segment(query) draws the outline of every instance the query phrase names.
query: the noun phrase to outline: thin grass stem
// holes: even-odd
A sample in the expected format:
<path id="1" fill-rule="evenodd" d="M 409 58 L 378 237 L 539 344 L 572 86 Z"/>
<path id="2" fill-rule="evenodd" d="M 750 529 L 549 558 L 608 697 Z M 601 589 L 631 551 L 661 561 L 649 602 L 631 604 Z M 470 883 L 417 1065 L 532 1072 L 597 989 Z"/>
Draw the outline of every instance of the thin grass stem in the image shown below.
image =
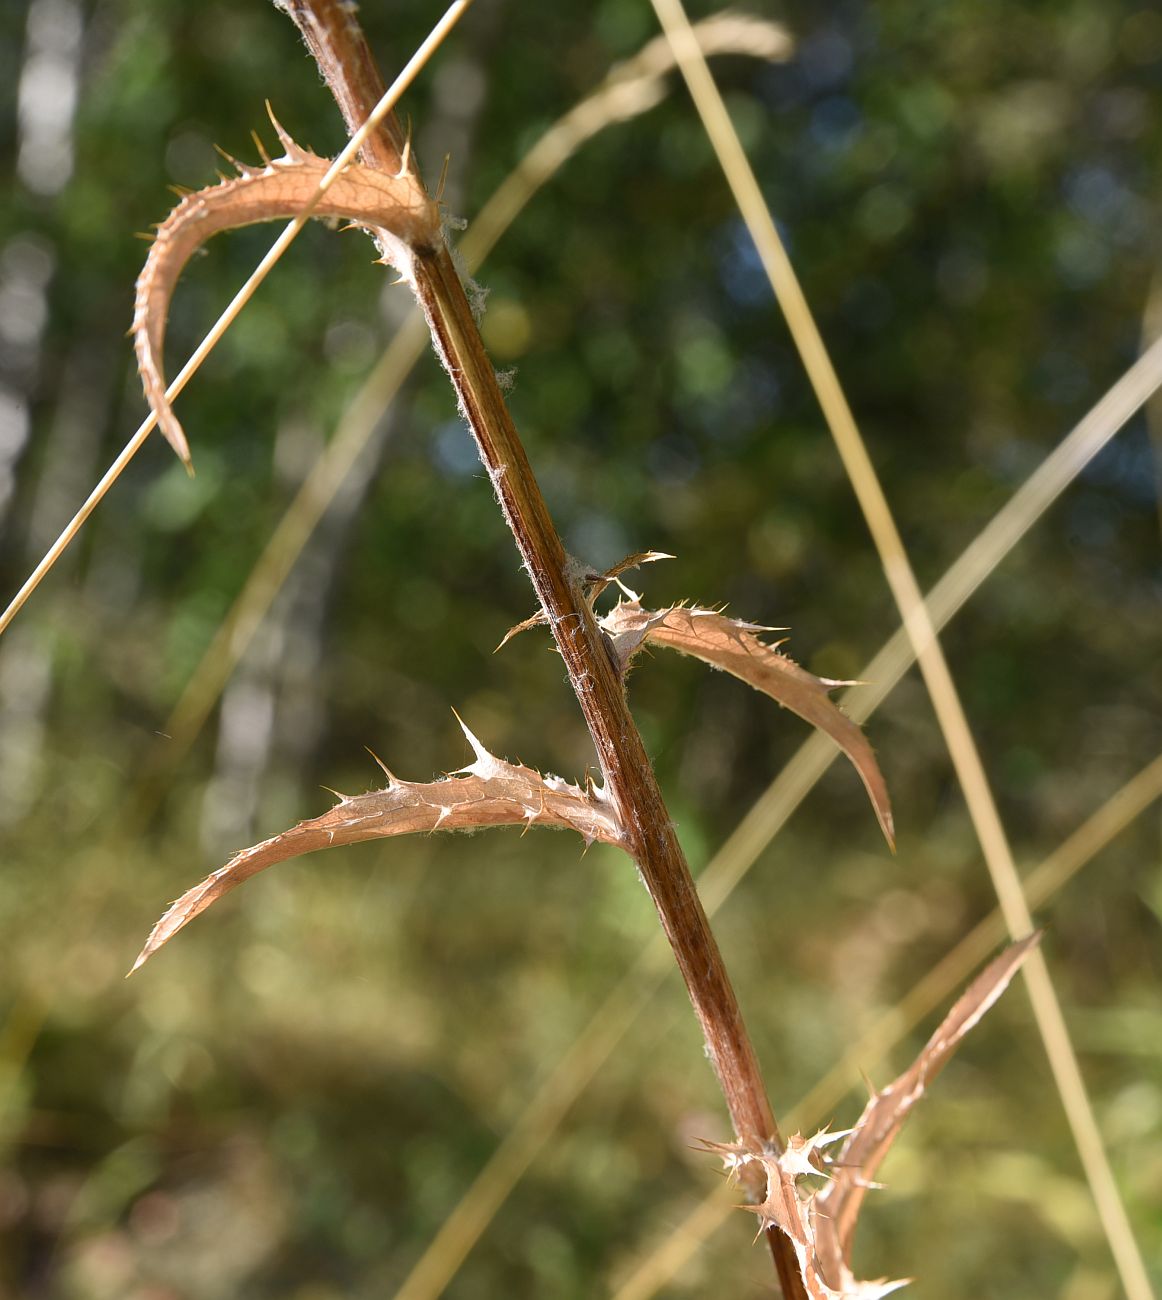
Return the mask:
<path id="1" fill-rule="evenodd" d="M 1034 928 L 995 802 L 950 671 L 884 493 L 793 268 L 708 67 L 692 35 L 681 0 L 652 0 L 656 14 L 675 48 L 681 70 L 794 339 L 866 521 L 931 698 L 1010 933 L 1018 938 Z M 1022 969 L 1034 1015 L 1109 1245 L 1129 1300 L 1149 1300 L 1154 1292 L 1102 1144 L 1100 1134 L 1043 953 L 1038 949 Z"/>
<path id="2" fill-rule="evenodd" d="M 391 110 L 473 0 L 454 0 L 357 132 L 331 164 L 300 213 L 290 221 L 165 391 L 166 399 L 172 402 L 182 391 L 308 221 L 319 202 Z M 82 506 L 0 616 L 1 635 L 79 531 L 81 527 L 156 426 L 156 418 L 151 411 Z"/>
<path id="3" fill-rule="evenodd" d="M 609 1300 L 648 1300 L 659 1292 L 697 1253 L 700 1248 L 732 1215 L 739 1207 L 737 1190 L 726 1181 L 714 1187 L 654 1249 L 643 1255 L 612 1293 Z"/>

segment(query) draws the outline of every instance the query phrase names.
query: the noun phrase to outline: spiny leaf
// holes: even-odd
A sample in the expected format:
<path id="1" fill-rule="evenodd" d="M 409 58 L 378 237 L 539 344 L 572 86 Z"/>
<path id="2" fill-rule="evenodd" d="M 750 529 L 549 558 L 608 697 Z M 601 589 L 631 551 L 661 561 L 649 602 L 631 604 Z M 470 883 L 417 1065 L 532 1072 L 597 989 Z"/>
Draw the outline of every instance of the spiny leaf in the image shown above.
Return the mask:
<path id="1" fill-rule="evenodd" d="M 645 564 L 675 558 L 673 554 L 652 550 L 630 554 L 604 572 L 586 572 L 582 580 L 586 585 L 586 594 L 591 606 L 610 584 L 617 581 L 621 574 L 628 572 Z"/>
<path id="2" fill-rule="evenodd" d="M 834 1158 L 832 1181 L 819 1193 L 817 1214 L 827 1222 L 828 1230 L 823 1235 L 821 1257 L 825 1267 L 850 1259 L 852 1236 L 865 1192 L 910 1111 L 968 1033 L 999 998 L 1032 949 L 1039 944 L 1042 932 L 1037 932 L 1004 950 L 974 981 L 955 1004 L 912 1065 L 891 1084 L 871 1097 L 850 1136 Z"/>
<path id="3" fill-rule="evenodd" d="M 185 434 L 165 395 L 162 359 L 167 314 L 174 287 L 188 258 L 214 235 L 231 228 L 298 215 L 310 204 L 331 163 L 296 144 L 271 114 L 271 119 L 286 153 L 273 161 L 261 150 L 263 166 L 250 166 L 223 154 L 239 174 L 220 183 L 182 196 L 181 201 L 160 225 L 137 284 L 132 332 L 145 393 L 162 431 L 187 468 L 191 459 Z M 406 278 L 410 273 L 413 249 L 436 246 L 441 238 L 438 208 L 427 196 L 415 176 L 405 168 L 397 177 L 352 163 L 336 178 L 314 207 L 311 215 L 321 218 L 345 218 L 370 232 L 387 260 Z"/>
<path id="4" fill-rule="evenodd" d="M 820 678 L 810 673 L 780 652 L 777 646 L 764 643 L 757 634 L 777 630 L 725 617 L 719 611 L 679 605 L 660 611 L 649 611 L 636 600 L 623 600 L 598 622 L 613 642 L 624 672 L 632 659 L 648 642 L 667 646 L 721 668 L 768 695 L 829 736 L 840 746 L 860 774 L 888 844 L 894 845 L 894 827 L 887 788 L 870 745 L 860 728 L 842 713 L 828 695 L 833 688 L 853 683 Z"/>
<path id="5" fill-rule="evenodd" d="M 241 852 L 174 902 L 155 926 L 132 969 L 136 969 L 189 922 L 219 898 L 255 874 L 276 863 L 325 848 L 411 833 L 471 829 L 501 825 L 554 826 L 576 830 L 588 844 L 597 841 L 619 845 L 624 837 L 614 809 L 602 790 L 591 782 L 585 789 L 492 756 L 461 722 L 475 756 L 472 763 L 440 781 L 420 784 L 401 780 L 384 767 L 388 780 L 386 788 L 356 796 L 339 796 L 340 802 L 320 817 L 309 820 Z"/>
<path id="6" fill-rule="evenodd" d="M 873 1300 L 907 1285 L 903 1280 L 858 1281 L 851 1272 L 851 1245 L 859 1210 L 875 1172 L 911 1110 L 966 1035 L 997 1000 L 1040 937 L 1038 933 L 1010 946 L 983 971 L 956 1003 L 909 1069 L 869 1101 L 856 1126 L 846 1134 L 823 1131 L 806 1140 L 796 1133 L 782 1153 L 756 1142 L 717 1143 L 704 1141 L 701 1146 L 721 1157 L 731 1175 L 745 1177 L 760 1167 L 765 1179 L 765 1196 L 754 1204 L 740 1207 L 757 1214 L 761 1229 L 777 1227 L 792 1241 L 805 1289 L 812 1300 Z M 805 1176 L 823 1176 L 823 1188 L 803 1195 L 798 1180 Z M 846 1137 L 841 1149 L 832 1157 L 823 1149 Z"/>
<path id="7" fill-rule="evenodd" d="M 548 622 L 547 616 L 543 611 L 539 611 L 508 629 L 501 641 L 496 648 L 495 653 L 502 649 L 507 643 L 517 635 L 536 626 L 547 626 Z"/>
<path id="8" fill-rule="evenodd" d="M 579 572 L 584 591 L 591 608 L 596 600 L 610 584 L 618 581 L 620 575 L 644 564 L 675 558 L 672 554 L 652 550 L 629 555 L 604 572 L 599 573 L 573 562 L 574 569 Z M 508 630 L 494 653 L 501 649 L 518 634 L 534 627 L 547 625 L 548 620 L 544 611 L 538 611 Z"/>

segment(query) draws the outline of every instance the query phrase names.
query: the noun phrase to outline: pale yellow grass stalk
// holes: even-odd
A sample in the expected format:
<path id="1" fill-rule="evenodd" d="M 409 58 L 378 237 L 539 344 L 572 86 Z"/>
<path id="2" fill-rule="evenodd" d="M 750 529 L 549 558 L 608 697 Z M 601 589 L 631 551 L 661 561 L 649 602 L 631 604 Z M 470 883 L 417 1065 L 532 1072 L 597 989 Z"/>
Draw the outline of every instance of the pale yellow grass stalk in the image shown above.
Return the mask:
<path id="1" fill-rule="evenodd" d="M 698 111 L 785 316 L 869 528 L 931 698 L 1010 933 L 1016 938 L 1030 933 L 1034 927 L 983 766 L 944 655 L 881 486 L 802 291 L 707 64 L 692 35 L 681 0 L 651 0 L 672 45 Z M 1146 1269 L 1101 1142 L 1101 1138 L 1043 954 L 1038 949 L 1022 970 L 1036 1021 L 1107 1239 L 1129 1300 L 1148 1300 L 1153 1294 Z"/>
<path id="2" fill-rule="evenodd" d="M 648 1300 L 676 1276 L 681 1269 L 694 1257 L 700 1248 L 740 1207 L 738 1186 L 724 1180 L 696 1205 L 653 1250 L 642 1256 L 629 1273 L 612 1292 L 610 1300 Z"/>

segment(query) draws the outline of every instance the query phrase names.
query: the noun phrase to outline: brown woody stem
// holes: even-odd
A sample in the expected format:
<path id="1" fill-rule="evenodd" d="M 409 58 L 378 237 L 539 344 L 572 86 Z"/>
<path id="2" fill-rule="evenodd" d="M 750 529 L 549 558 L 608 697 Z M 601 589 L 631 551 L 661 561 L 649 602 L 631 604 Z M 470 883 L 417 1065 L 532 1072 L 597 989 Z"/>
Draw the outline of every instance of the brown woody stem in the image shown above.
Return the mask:
<path id="1" fill-rule="evenodd" d="M 415 291 L 525 565 L 557 643 L 595 745 L 606 788 L 626 834 L 628 851 L 637 863 L 674 952 L 708 1046 L 737 1136 L 746 1142 L 782 1144 L 736 998 L 640 736 L 628 708 L 623 685 L 605 649 L 590 606 L 583 596 L 576 567 L 566 554 L 506 406 L 449 251 L 443 248 L 418 251 L 413 273 Z M 299 26 L 353 134 L 369 115 L 382 92 L 382 82 L 351 10 L 338 0 L 279 0 Z M 773 1227 L 766 1232 L 786 1300 L 807 1300 L 789 1239 Z M 397 169 L 402 140 L 396 123 L 390 122 L 370 140 L 365 155 L 368 165 Z M 763 1196 L 766 1185 L 750 1189 Z"/>

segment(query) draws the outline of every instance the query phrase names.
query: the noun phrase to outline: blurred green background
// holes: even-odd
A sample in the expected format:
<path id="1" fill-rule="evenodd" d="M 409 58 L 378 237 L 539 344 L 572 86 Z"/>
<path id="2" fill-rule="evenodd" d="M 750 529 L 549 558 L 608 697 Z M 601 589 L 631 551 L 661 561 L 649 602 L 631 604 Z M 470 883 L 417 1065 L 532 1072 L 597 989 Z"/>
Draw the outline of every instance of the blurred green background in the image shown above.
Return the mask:
<path id="1" fill-rule="evenodd" d="M 0 644 L 0 1294 L 58 1300 L 391 1296 L 502 1137 L 658 927 L 629 862 L 560 834 L 419 838 L 302 859 L 254 879 L 126 984 L 121 978 L 165 903 L 242 846 L 328 807 L 326 791 L 375 785 L 368 745 L 404 777 L 427 780 L 468 760 L 450 705 L 496 753 L 577 778 L 593 755 L 559 662 L 536 631 L 491 654 L 533 598 L 441 373 L 428 354 L 388 414 L 188 752 L 167 752 L 169 714 L 258 554 L 407 307 L 364 238 L 308 228 L 179 402 L 198 478 L 153 437 Z M 922 581 L 930 585 L 1133 358 L 1162 308 L 1162 13 L 1139 0 L 1003 5 L 979 0 L 830 2 L 751 10 L 785 23 L 796 49 L 785 64 L 724 57 L 714 67 L 820 322 Z M 649 603 L 688 597 L 792 630 L 791 653 L 823 675 L 852 677 L 897 625 L 878 563 L 782 322 L 685 92 L 672 76 L 663 103 L 591 140 L 535 200 L 479 275 L 490 294 L 484 334 L 499 367 L 517 367 L 512 409 L 569 549 L 597 566 L 651 546 L 679 557 L 639 576 Z M 322 153 L 339 150 L 342 124 L 288 20 L 268 4 L 37 0 L 0 7 L 0 501 L 2 596 L 6 602 L 144 414 L 127 329 L 145 230 L 168 210 L 167 186 L 211 183 L 218 146 L 249 160 L 268 97 L 290 132 Z M 1035 865 L 1162 748 L 1158 479 L 1148 417 L 1136 417 L 948 627 L 946 646 L 1020 863 Z M 868 725 L 895 799 L 900 853 L 890 858 L 851 768 L 836 763 L 715 921 L 780 1115 L 992 905 L 991 890 L 921 682 L 909 675 Z M 915 1276 L 914 1296 L 1111 1298 L 1119 1292 L 1022 988 L 1015 988 L 975 1033 L 908 1128 L 863 1219 L 857 1261 L 864 1276 Z M 680 983 L 671 976 L 502 1209 L 447 1290 L 449 1297 L 609 1295 L 719 1180 L 690 1139 L 727 1136 L 723 1109 Z M 1162 880 L 1155 804 L 1042 910 L 1049 959 L 1121 1189 L 1148 1261 L 1162 1258 Z M 646 0 L 559 6 L 480 0 L 405 101 L 428 176 L 450 155 L 446 203 L 468 219 L 549 124 L 657 32 Z M 634 674 L 631 701 L 697 872 L 807 736 L 798 720 L 696 663 L 659 655 Z M 179 285 L 167 344 L 172 374 L 275 236 L 267 228 L 219 238 Z M 735 1215 L 664 1286 L 670 1297 L 766 1294 L 770 1263 Z M 367 0 L 360 15 L 386 72 L 401 66 L 440 6 Z M 879 1084 L 906 1065 L 935 1020 L 883 1059 L 862 1062 Z M 856 1076 L 834 1122 L 851 1123 L 863 1101 Z"/>

